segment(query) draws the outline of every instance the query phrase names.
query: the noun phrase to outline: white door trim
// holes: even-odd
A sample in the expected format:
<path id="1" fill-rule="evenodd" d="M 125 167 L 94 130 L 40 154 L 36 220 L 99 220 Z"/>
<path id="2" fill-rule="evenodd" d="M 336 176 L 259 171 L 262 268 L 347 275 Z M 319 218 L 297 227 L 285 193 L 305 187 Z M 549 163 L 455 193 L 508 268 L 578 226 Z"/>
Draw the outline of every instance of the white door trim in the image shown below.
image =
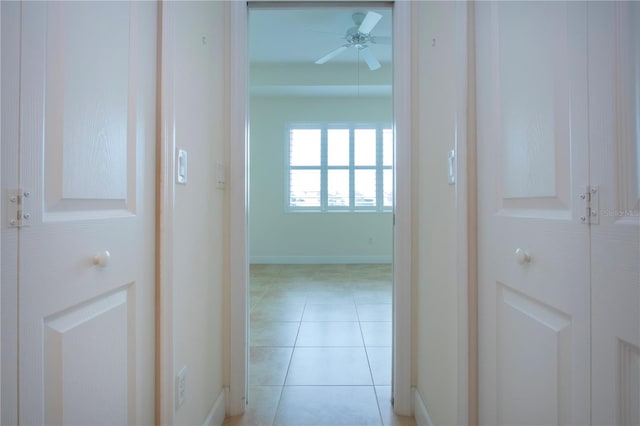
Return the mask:
<path id="1" fill-rule="evenodd" d="M 156 333 L 159 339 L 156 343 L 156 418 L 156 423 L 160 425 L 174 425 L 173 314 L 173 220 L 175 185 L 174 181 L 175 147 L 175 133 L 174 94 L 173 87 L 175 55 L 174 50 L 174 2 L 162 1 L 159 8 L 160 67 L 158 71 L 159 83 L 158 101 L 159 105 L 159 124 L 157 168 L 156 233 L 157 237 L 156 282 L 157 293 L 156 300 Z"/>
<path id="2" fill-rule="evenodd" d="M 248 263 L 247 220 L 247 99 L 247 2 L 231 2 L 230 33 L 230 117 L 231 121 L 230 138 L 230 261 L 230 384 L 229 415 L 235 415 L 244 412 L 247 391 L 247 339 L 248 335 L 247 312 L 247 267 Z M 412 269 L 411 162 L 411 18 L 411 2 L 405 0 L 394 2 L 394 113 L 396 142 L 396 174 L 395 209 L 396 225 L 394 233 L 394 361 L 393 374 L 394 406 L 397 414 L 412 415 L 411 393 L 412 339 L 411 303 Z"/>
<path id="3" fill-rule="evenodd" d="M 475 380 L 470 376 L 476 373 L 472 366 L 477 353 L 474 349 L 474 341 L 470 341 L 470 331 L 476 322 L 476 317 L 472 316 L 469 308 L 477 304 L 474 291 L 470 291 L 471 286 L 475 286 L 475 269 L 471 268 L 470 259 L 475 259 L 475 246 L 470 246 L 470 240 L 475 241 L 475 222 L 471 220 L 475 214 L 475 184 L 476 180 L 475 169 L 475 116 L 470 115 L 475 111 L 469 109 L 469 98 L 473 84 L 471 79 L 475 77 L 469 67 L 469 51 L 474 46 L 473 39 L 469 40 L 469 13 L 473 13 L 473 5 L 461 2 L 456 5 L 456 31 L 460 36 L 455 47 L 456 75 L 454 76 L 456 91 L 455 165 L 456 181 L 455 187 L 457 235 L 456 269 L 458 322 L 457 327 L 458 340 L 457 345 L 458 363 L 457 394 L 457 424 L 475 424 L 475 411 L 470 411 L 470 404 L 476 397 L 476 393 L 470 394 L 469 382 Z"/>
<path id="4" fill-rule="evenodd" d="M 393 307 L 393 372 L 392 376 L 394 407 L 395 412 L 402 415 L 412 415 L 411 375 L 412 371 L 412 320 L 411 303 L 412 281 L 412 195 L 411 168 L 412 159 L 411 92 L 411 77 L 412 73 L 411 54 L 412 49 L 411 1 L 395 1 L 393 12 L 393 74 L 395 150 L 394 227 L 394 284 Z"/>
<path id="5" fill-rule="evenodd" d="M 248 25 L 248 10 L 246 1 L 231 1 L 230 6 L 229 33 L 230 61 L 229 65 L 230 93 L 229 101 L 230 119 L 230 145 L 229 149 L 230 159 L 230 215 L 230 238 L 229 242 L 230 258 L 230 373 L 228 411 L 229 416 L 244 413 L 248 389 L 248 329 L 247 314 L 248 278 L 247 274 L 248 262 L 248 211 L 247 194 L 248 118 L 247 105 L 248 83 L 248 47 L 247 43 Z"/>
<path id="6" fill-rule="evenodd" d="M 5 194 L 8 189 L 19 188 L 20 184 L 18 161 L 19 141 L 20 90 L 21 4 L 17 2 L 2 2 L 0 8 L 3 12 L 2 30 L 3 36 L 1 83 L 3 87 L 1 112 L 2 116 L 2 178 L 0 193 Z M 10 229 L 1 221 L 1 240 L 3 248 L 1 260 L 2 268 L 1 283 L 2 305 L 2 314 L 0 340 L 2 344 L 0 377 L 2 393 L 1 397 L 0 424 L 16 424 L 18 420 L 18 318 L 17 310 L 18 302 L 18 228 Z M 0 201 L 3 218 L 6 211 L 6 199 Z"/>

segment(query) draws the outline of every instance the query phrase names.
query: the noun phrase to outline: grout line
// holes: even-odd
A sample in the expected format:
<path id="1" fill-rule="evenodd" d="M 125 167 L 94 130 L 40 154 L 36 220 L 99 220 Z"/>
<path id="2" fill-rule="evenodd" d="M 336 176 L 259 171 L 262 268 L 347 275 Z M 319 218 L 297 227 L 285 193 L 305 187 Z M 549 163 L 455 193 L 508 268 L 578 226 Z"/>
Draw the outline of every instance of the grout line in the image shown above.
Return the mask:
<path id="1" fill-rule="evenodd" d="M 298 323 L 298 328 L 294 342 L 294 345 L 292 349 L 282 387 L 272 422 L 272 426 L 274 426 L 280 409 L 280 406 L 284 392 L 292 362 L 295 351 L 296 351 L 300 330 L 306 309 L 307 305 L 307 297 L 305 297 L 305 301 L 304 305 L 300 319 Z"/>
<path id="2" fill-rule="evenodd" d="M 374 396 L 379 418 L 380 424 L 384 426 L 384 421 L 382 415 L 381 409 L 374 378 L 373 375 L 373 371 L 370 360 L 368 347 L 365 342 L 364 335 L 362 328 L 362 321 L 360 321 L 360 317 L 357 304 L 356 305 L 356 311 L 359 319 L 358 323 L 362 339 L 370 375 Z"/>

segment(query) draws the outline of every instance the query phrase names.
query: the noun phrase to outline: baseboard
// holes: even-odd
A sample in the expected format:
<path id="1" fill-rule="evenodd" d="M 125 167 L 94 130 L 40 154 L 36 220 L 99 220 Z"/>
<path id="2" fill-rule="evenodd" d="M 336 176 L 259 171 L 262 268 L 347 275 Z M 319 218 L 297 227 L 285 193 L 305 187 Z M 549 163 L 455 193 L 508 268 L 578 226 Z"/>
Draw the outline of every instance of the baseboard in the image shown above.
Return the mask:
<path id="1" fill-rule="evenodd" d="M 431 419 L 427 410 L 426 405 L 418 389 L 414 387 L 413 389 L 414 397 L 414 414 L 417 426 L 433 426 L 433 423 Z"/>
<path id="2" fill-rule="evenodd" d="M 203 426 L 221 426 L 224 421 L 225 417 L 226 406 L 225 395 L 225 391 L 226 390 L 222 389 L 219 394 L 203 424 Z"/>
<path id="3" fill-rule="evenodd" d="M 392 256 L 250 256 L 250 264 L 392 264 Z"/>

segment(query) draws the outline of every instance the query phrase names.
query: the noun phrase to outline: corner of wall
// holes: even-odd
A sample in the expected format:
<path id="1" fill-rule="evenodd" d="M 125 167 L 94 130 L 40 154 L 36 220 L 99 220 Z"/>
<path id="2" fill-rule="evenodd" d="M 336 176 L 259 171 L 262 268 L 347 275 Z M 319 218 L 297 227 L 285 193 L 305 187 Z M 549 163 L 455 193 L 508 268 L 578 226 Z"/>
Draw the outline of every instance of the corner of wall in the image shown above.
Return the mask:
<path id="1" fill-rule="evenodd" d="M 226 409 L 226 396 L 227 392 L 225 387 L 219 394 L 204 422 L 202 426 L 221 426 L 224 421 L 225 417 Z"/>
<path id="2" fill-rule="evenodd" d="M 414 387 L 413 389 L 415 421 L 418 426 L 433 426 L 433 422 L 428 412 L 425 402 L 422 397 L 418 389 Z"/>

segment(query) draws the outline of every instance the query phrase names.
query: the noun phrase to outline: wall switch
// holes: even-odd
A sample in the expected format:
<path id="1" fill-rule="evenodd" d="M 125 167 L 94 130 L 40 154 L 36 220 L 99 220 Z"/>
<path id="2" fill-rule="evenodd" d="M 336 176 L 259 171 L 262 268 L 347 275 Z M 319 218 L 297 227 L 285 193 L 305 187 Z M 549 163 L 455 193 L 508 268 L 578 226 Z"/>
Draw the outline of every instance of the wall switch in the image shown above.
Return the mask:
<path id="1" fill-rule="evenodd" d="M 455 154 L 455 150 L 451 150 L 448 154 L 448 183 L 453 186 L 456 182 L 456 169 Z"/>
<path id="2" fill-rule="evenodd" d="M 183 149 L 178 149 L 177 158 L 177 168 L 176 172 L 177 176 L 176 177 L 177 183 L 182 184 L 187 184 L 187 151 Z"/>
<path id="3" fill-rule="evenodd" d="M 176 376 L 176 387 L 175 391 L 176 399 L 176 410 L 184 403 L 186 396 L 186 387 L 187 371 L 187 367 L 183 366 Z"/>
<path id="4" fill-rule="evenodd" d="M 225 189 L 226 185 L 226 165 L 224 162 L 220 161 L 216 163 L 216 188 L 219 189 Z"/>

